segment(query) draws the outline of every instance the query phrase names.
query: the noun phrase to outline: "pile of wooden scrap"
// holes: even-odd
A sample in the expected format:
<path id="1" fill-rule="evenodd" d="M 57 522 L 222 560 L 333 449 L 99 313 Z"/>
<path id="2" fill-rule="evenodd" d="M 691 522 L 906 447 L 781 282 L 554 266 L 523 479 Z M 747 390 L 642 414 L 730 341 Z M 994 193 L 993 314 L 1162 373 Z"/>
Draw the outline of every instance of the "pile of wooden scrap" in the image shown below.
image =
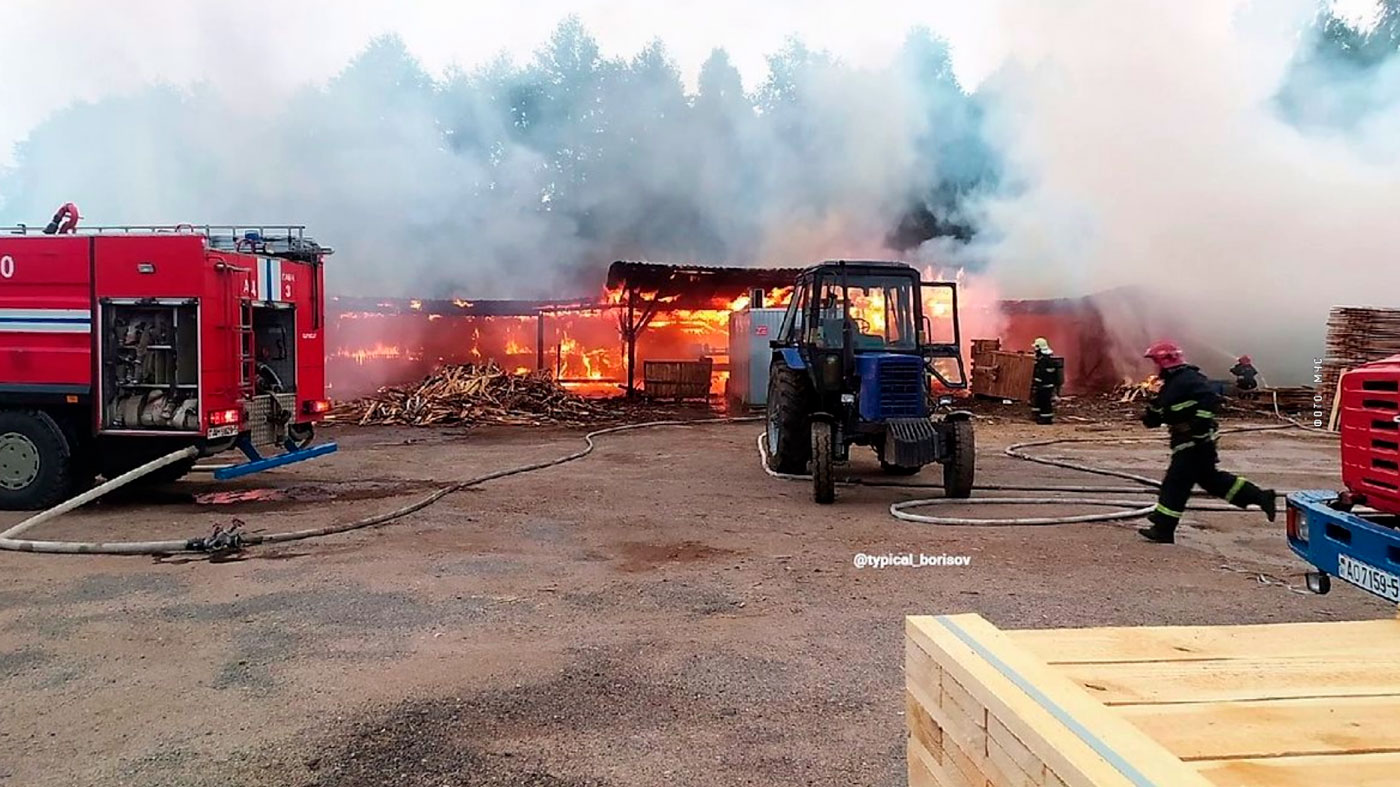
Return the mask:
<path id="1" fill-rule="evenodd" d="M 1126 378 L 1114 389 L 1114 395 L 1118 396 L 1119 403 L 1129 403 L 1141 400 L 1145 401 L 1156 393 L 1158 385 L 1158 379 L 1154 374 L 1142 381 L 1134 381 L 1130 378 Z"/>
<path id="2" fill-rule="evenodd" d="M 443 365 L 413 387 L 384 387 L 374 395 L 338 406 L 331 412 L 331 420 L 345 423 L 410 425 L 417 426 L 490 423 L 516 425 L 542 425 L 583 426 L 614 418 L 616 413 L 599 400 L 581 397 L 568 391 L 544 374 L 512 374 L 492 363 L 483 365 Z"/>

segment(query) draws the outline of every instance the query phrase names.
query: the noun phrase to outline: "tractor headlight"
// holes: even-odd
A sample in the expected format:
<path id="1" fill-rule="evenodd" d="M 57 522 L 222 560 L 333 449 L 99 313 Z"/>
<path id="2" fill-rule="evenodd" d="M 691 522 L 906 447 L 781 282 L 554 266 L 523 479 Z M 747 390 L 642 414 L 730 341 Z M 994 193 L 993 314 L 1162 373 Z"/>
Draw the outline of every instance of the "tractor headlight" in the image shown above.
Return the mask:
<path id="1" fill-rule="evenodd" d="M 834 355 L 828 355 L 823 359 L 822 368 L 822 381 L 824 386 L 828 388 L 838 388 L 841 383 L 841 367 L 840 358 Z"/>

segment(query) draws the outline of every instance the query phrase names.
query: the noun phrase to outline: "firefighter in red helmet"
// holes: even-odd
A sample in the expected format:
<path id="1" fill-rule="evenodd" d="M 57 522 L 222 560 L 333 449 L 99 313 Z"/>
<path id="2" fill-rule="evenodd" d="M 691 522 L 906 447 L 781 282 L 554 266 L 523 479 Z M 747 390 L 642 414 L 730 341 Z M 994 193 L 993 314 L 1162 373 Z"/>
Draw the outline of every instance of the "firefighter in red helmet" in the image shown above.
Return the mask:
<path id="1" fill-rule="evenodd" d="M 1138 530 L 1144 538 L 1157 543 L 1173 543 L 1175 531 L 1194 486 L 1199 485 L 1208 493 L 1241 508 L 1257 504 L 1271 522 L 1276 516 L 1276 493 L 1218 468 L 1217 433 L 1214 411 L 1220 399 L 1197 367 L 1185 363 L 1182 350 L 1173 342 L 1163 341 L 1150 346 L 1144 355 L 1156 365 L 1161 386 L 1143 416 L 1142 423 L 1150 429 L 1165 425 L 1170 432 L 1171 460 L 1161 485 L 1157 505 L 1148 518 L 1152 525 Z"/>

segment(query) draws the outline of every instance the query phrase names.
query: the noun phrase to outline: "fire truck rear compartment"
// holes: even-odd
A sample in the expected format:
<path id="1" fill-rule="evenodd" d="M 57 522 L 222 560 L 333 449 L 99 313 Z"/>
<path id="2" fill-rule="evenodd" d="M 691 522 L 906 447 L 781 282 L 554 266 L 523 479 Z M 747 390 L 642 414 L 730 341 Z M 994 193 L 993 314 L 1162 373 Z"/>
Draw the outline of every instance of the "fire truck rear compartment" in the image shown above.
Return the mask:
<path id="1" fill-rule="evenodd" d="M 199 342 L 197 301 L 191 300 L 133 302 L 105 299 L 101 304 L 102 326 L 100 353 L 102 396 L 101 424 L 104 431 L 153 431 L 198 434 L 200 429 Z"/>
<path id="2" fill-rule="evenodd" d="M 247 401 L 247 425 L 253 445 L 261 447 L 283 444 L 287 438 L 289 429 L 296 432 L 296 358 L 295 309 L 287 305 L 260 305 L 251 309 L 252 337 L 255 349 L 255 395 Z"/>

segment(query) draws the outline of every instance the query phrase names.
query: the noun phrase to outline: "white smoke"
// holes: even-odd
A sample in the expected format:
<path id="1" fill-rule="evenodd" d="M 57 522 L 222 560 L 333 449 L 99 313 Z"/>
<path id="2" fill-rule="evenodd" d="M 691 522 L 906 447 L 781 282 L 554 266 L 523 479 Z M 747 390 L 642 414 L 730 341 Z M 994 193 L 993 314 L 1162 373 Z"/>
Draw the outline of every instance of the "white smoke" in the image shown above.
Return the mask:
<path id="1" fill-rule="evenodd" d="M 1069 295 L 1126 284 L 1143 287 L 1217 354 L 1195 359 L 1217 375 L 1227 366 L 1227 354 L 1250 353 L 1271 382 L 1306 382 L 1314 358 L 1321 355 L 1325 318 L 1331 305 L 1393 305 L 1400 286 L 1400 223 L 1393 217 L 1400 202 L 1400 91 L 1392 90 L 1366 123 L 1354 130 L 1303 131 L 1282 119 L 1273 101 L 1317 7 L 1310 1 L 1178 0 L 1172 3 L 1074 0 L 1049 4 L 1025 0 L 1007 0 L 1001 10 L 1010 58 L 981 88 L 992 104 L 998 145 L 1007 157 L 1008 182 L 1019 191 L 984 204 L 985 249 L 1005 293 L 1018 296 Z"/>

